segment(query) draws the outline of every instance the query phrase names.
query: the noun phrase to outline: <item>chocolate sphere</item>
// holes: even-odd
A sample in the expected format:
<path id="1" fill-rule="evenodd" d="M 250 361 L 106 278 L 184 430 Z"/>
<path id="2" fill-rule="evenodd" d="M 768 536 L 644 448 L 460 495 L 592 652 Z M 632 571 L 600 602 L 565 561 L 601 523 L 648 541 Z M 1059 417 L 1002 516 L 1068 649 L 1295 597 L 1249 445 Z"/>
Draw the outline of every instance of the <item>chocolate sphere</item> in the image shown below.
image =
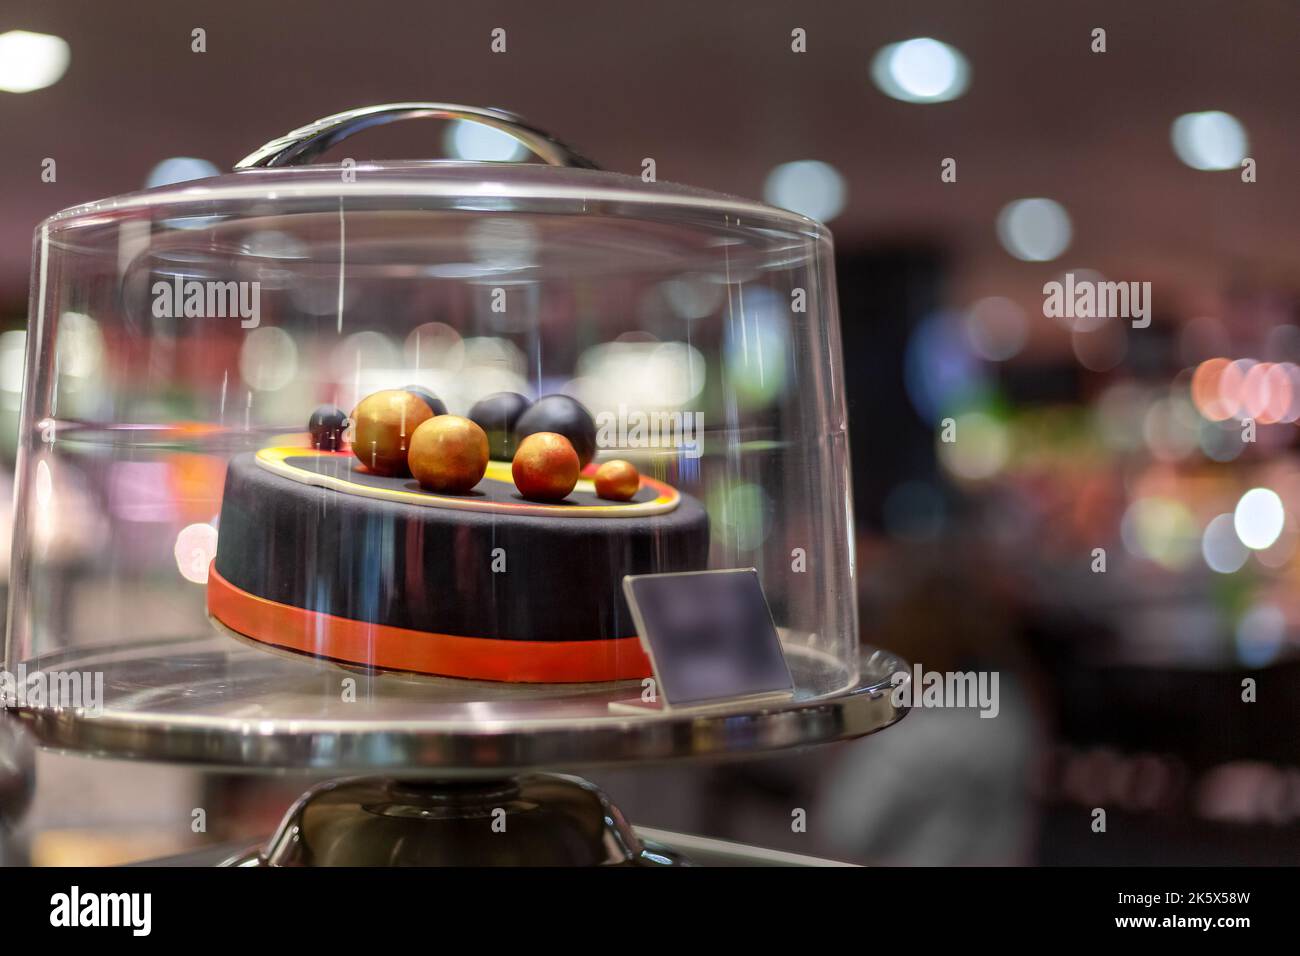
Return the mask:
<path id="1" fill-rule="evenodd" d="M 521 443 L 524 438 L 534 433 L 551 432 L 562 435 L 567 438 L 578 455 L 582 467 L 594 458 L 596 447 L 596 427 L 592 416 L 582 404 L 567 395 L 554 394 L 542 397 L 520 416 L 515 428 L 515 443 Z"/>
<path id="2" fill-rule="evenodd" d="M 512 465 L 512 473 L 517 489 L 526 498 L 542 501 L 560 501 L 571 493 L 576 484 L 581 468 L 578 456 L 572 445 L 565 436 L 550 432 L 536 432 L 520 440 Z"/>
<path id="3" fill-rule="evenodd" d="M 378 474 L 396 476 L 408 474 L 407 455 L 412 434 L 420 424 L 433 417 L 433 412 L 422 398 L 406 390 L 384 390 L 365 397 L 353 411 L 351 417 L 354 427 L 352 450 L 362 463 Z"/>
<path id="4" fill-rule="evenodd" d="M 402 390 L 416 395 L 428 405 L 434 416 L 447 414 L 447 409 L 444 403 L 428 389 L 417 385 L 407 385 Z"/>
<path id="5" fill-rule="evenodd" d="M 462 494 L 471 491 L 484 476 L 489 458 L 488 438 L 482 428 L 470 419 L 452 415 L 438 415 L 427 419 L 412 433 L 408 457 L 409 470 L 422 487 L 435 492 Z"/>
<path id="6" fill-rule="evenodd" d="M 487 434 L 491 456 L 495 459 L 506 461 L 512 460 L 515 448 L 514 431 L 519 418 L 532 405 L 525 396 L 512 392 L 500 392 L 487 396 L 475 403 L 467 416 L 482 428 Z"/>
<path id="7" fill-rule="evenodd" d="M 597 469 L 594 480 L 597 495 L 601 498 L 610 500 L 625 501 L 631 500 L 640 488 L 640 476 L 638 470 L 631 463 L 624 460 L 615 459 L 602 463 Z"/>
<path id="8" fill-rule="evenodd" d="M 324 404 L 317 407 L 309 418 L 308 427 L 312 448 L 330 451 L 339 450 L 343 444 L 343 435 L 348 423 L 347 415 L 335 405 Z"/>

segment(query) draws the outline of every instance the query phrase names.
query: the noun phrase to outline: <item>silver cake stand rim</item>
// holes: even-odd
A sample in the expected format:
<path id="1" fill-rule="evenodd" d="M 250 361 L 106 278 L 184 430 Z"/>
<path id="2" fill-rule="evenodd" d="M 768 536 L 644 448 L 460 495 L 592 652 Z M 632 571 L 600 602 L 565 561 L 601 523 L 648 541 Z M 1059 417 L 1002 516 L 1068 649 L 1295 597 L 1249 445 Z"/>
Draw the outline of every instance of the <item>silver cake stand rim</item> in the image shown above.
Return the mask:
<path id="1" fill-rule="evenodd" d="M 906 706 L 897 702 L 892 674 L 910 675 L 910 666 L 890 652 L 863 647 L 863 659 L 872 665 L 854 685 L 832 695 L 664 712 L 616 713 L 584 718 L 522 718 L 469 721 L 259 720 L 154 711 L 108 710 L 93 717 L 78 709 L 12 705 L 4 713 L 28 728 L 37 743 L 48 750 L 111 758 L 173 763 L 240 772 L 305 772 L 333 776 L 355 773 L 437 778 L 496 777 L 537 769 L 574 769 L 632 762 L 653 763 L 690 758 L 722 759 L 778 751 L 864 736 L 896 723 L 906 712 Z"/>

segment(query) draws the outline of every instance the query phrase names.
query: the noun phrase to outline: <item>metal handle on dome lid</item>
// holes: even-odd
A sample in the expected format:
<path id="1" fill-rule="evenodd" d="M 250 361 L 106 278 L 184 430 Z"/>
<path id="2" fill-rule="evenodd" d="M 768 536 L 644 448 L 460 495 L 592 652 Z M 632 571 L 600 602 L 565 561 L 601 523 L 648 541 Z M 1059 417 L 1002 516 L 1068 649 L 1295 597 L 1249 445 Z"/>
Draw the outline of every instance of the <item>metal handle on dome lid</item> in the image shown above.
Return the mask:
<path id="1" fill-rule="evenodd" d="M 340 141 L 364 129 L 405 119 L 418 118 L 453 119 L 483 124 L 507 134 L 526 147 L 549 165 L 595 169 L 599 167 L 549 134 L 530 125 L 519 116 L 503 110 L 433 102 L 408 102 L 363 107 L 325 117 L 267 143 L 237 163 L 236 170 L 293 166 L 307 163 Z"/>

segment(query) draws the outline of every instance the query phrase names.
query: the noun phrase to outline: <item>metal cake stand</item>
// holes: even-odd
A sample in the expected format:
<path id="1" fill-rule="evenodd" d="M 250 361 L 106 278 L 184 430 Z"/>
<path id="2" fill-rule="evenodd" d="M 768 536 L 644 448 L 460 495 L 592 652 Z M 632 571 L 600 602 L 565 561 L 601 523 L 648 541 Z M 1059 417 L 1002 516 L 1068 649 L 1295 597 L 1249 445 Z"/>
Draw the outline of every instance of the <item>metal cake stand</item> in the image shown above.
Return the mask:
<path id="1" fill-rule="evenodd" d="M 230 861 L 242 865 L 513 863 L 655 865 L 681 860 L 647 848 L 598 789 L 579 778 L 538 771 L 695 758 L 734 758 L 863 736 L 895 723 L 906 711 L 894 703 L 892 675 L 909 671 L 902 659 L 883 651 L 865 651 L 856 681 L 843 681 L 832 658 L 787 642 L 787 656 L 796 687 L 794 699 L 696 710 L 631 712 L 616 705 L 637 699 L 640 683 L 516 685 L 369 671 L 252 645 L 214 624 L 218 631 L 181 639 L 63 650 L 25 662 L 28 671 L 103 673 L 104 689 L 99 711 L 18 705 L 7 710 L 46 748 L 105 757 L 181 763 L 246 772 L 306 771 L 337 778 L 312 789 L 291 809 L 271 843 Z"/>

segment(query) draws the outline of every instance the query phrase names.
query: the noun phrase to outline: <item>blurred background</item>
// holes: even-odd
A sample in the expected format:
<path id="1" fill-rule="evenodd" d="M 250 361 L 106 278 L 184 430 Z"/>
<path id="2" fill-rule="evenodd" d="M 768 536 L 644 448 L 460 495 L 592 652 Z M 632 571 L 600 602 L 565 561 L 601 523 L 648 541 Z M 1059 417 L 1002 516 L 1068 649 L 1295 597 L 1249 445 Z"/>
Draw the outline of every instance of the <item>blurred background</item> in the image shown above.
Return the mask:
<path id="1" fill-rule="evenodd" d="M 919 2 L 906 4 L 672 3 L 620 9 L 608 4 L 196 4 L 8 1 L 0 15 L 0 451 L 12 475 L 34 225 L 61 207 L 225 170 L 256 146 L 311 119 L 359 105 L 417 98 L 505 107 L 554 132 L 609 169 L 637 174 L 650 156 L 661 178 L 785 205 L 827 222 L 834 231 L 853 454 L 863 643 L 886 647 L 930 670 L 997 670 L 1001 713 L 922 709 L 880 736 L 776 759 L 727 765 L 644 768 L 593 774 L 634 822 L 861 862 L 917 864 L 1289 863 L 1300 857 L 1300 609 L 1295 586 L 1300 570 L 1300 327 L 1296 246 L 1300 11 L 1291 2 Z M 306 781 L 248 779 L 41 754 L 36 797 L 13 852 L 38 864 L 116 862 L 266 834 Z M 1044 284 L 1077 280 L 1150 283 L 1150 322 L 1046 315 Z M 374 156 L 490 156 L 500 144 L 405 124 L 366 134 Z M 84 316 L 80 373 L 93 391 L 99 330 Z M 187 486 L 220 479 L 179 460 L 170 493 L 183 510 Z M 78 534 L 91 534 L 107 503 L 84 495 Z M 492 28 L 508 29 L 508 55 L 488 51 Z M 207 833 L 191 832 L 194 806 L 208 807 Z M 1091 831 L 1094 807 L 1107 808 L 1107 833 Z M 946 420 L 974 441 L 943 442 Z M 193 29 L 206 30 L 206 53 L 191 52 Z M 807 832 L 791 830 L 793 810 L 807 811 Z"/>

